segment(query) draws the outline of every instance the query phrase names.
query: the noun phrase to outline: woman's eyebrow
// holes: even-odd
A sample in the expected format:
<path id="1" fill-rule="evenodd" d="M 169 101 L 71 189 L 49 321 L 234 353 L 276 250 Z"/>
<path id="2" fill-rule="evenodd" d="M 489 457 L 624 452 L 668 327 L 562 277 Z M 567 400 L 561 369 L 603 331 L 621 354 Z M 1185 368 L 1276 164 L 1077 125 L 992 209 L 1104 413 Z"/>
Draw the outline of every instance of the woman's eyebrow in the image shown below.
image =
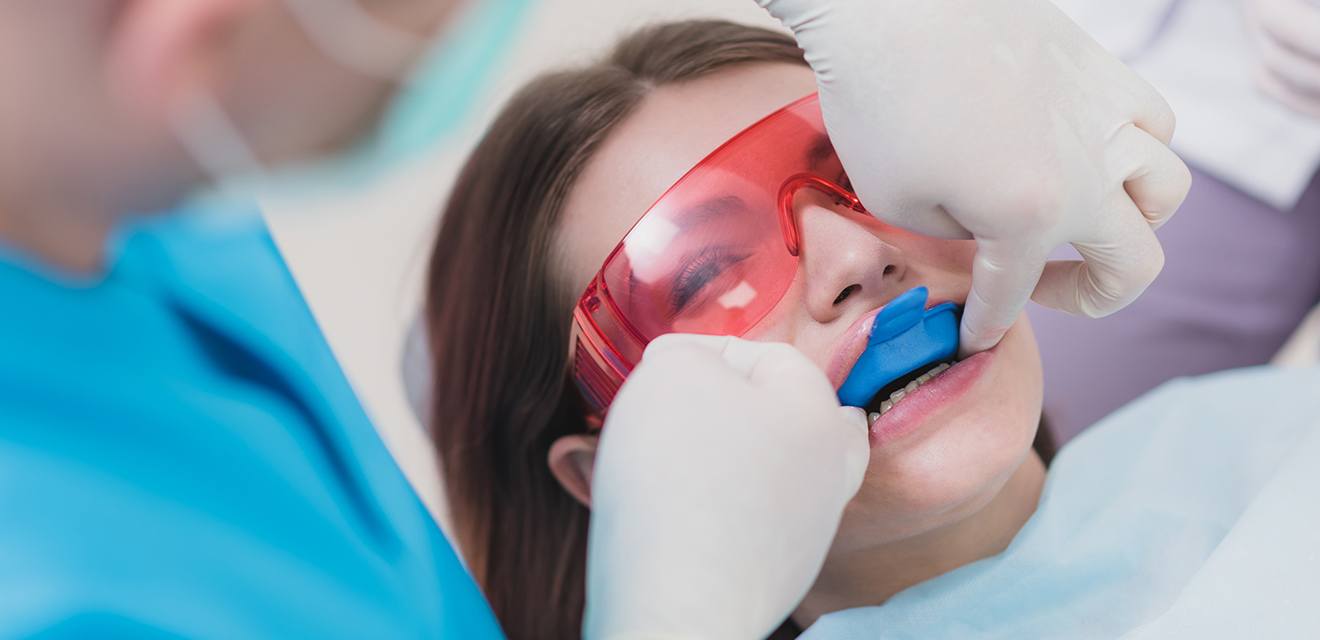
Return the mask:
<path id="1" fill-rule="evenodd" d="M 699 226 L 708 222 L 713 219 L 748 210 L 748 205 L 740 197 L 732 195 L 727 195 L 711 198 L 684 210 L 678 220 L 679 229 L 687 229 Z"/>

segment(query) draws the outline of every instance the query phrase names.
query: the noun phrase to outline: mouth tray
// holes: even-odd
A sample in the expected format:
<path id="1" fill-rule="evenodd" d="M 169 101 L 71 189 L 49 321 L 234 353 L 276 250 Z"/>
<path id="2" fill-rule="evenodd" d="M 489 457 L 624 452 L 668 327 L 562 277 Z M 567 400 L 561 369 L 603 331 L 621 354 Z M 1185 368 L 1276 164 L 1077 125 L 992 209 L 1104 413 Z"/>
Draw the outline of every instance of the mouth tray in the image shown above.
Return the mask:
<path id="1" fill-rule="evenodd" d="M 881 390 L 891 383 L 926 366 L 955 359 L 958 348 L 959 322 L 959 306 L 950 302 L 926 309 L 929 293 L 925 287 L 918 287 L 904 293 L 887 304 L 875 318 L 866 348 L 837 393 L 842 405 L 863 407 Z"/>

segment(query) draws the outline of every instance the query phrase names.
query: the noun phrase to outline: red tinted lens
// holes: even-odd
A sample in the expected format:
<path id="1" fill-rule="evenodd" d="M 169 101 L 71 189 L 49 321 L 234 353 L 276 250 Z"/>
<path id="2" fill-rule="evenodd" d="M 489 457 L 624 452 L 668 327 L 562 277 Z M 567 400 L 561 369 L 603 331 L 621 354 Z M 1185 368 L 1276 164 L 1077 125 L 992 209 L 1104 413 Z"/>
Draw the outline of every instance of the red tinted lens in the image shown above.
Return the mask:
<path id="1" fill-rule="evenodd" d="M 797 274 L 797 235 L 792 210 L 793 192 L 799 188 L 812 188 L 837 196 L 859 210 L 855 197 L 837 184 L 843 180 L 842 169 L 825 132 L 817 99 L 813 94 L 756 123 L 720 147 L 689 172 L 653 205 L 613 251 L 574 312 L 580 349 L 575 356 L 578 377 L 592 403 L 607 402 L 651 339 L 674 332 L 742 336 L 758 324 L 779 302 Z"/>
<path id="2" fill-rule="evenodd" d="M 660 215 L 643 220 L 604 267 L 602 276 L 615 311 L 625 318 L 643 340 L 674 332 L 739 335 L 758 321 L 778 302 L 796 270 L 796 260 L 785 248 L 773 207 L 774 200 L 753 192 L 742 196 L 727 193 L 691 202 L 667 200 Z"/>
<path id="3" fill-rule="evenodd" d="M 814 98 L 791 106 L 761 121 L 718 149 L 685 176 L 648 211 L 607 260 L 601 273 L 612 311 L 619 313 L 642 341 L 675 332 L 727 335 L 745 334 L 777 304 L 796 274 L 797 258 L 787 250 L 779 213 L 781 189 L 787 179 L 834 159 Z"/>

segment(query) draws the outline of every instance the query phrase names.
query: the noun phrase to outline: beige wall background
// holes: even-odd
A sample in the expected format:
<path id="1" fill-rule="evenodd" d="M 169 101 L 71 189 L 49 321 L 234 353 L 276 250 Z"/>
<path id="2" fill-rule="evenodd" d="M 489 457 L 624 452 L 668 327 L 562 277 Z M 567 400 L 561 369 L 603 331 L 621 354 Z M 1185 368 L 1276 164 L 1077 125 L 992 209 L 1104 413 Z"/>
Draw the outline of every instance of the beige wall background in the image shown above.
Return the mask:
<path id="1" fill-rule="evenodd" d="M 768 26 L 778 25 L 749 0 L 534 0 L 532 10 L 505 58 L 483 90 L 465 126 L 440 149 L 379 184 L 348 197 L 338 194 L 333 199 L 269 200 L 263 203 L 270 225 L 330 343 L 386 443 L 427 504 L 443 525 L 448 520 L 437 478 L 437 467 L 428 441 L 405 398 L 400 366 L 405 334 L 421 303 L 423 268 L 441 204 L 468 149 L 474 144 L 501 103 L 527 79 L 545 70 L 588 61 L 625 32 L 654 21 L 692 17 L 719 17 Z"/>

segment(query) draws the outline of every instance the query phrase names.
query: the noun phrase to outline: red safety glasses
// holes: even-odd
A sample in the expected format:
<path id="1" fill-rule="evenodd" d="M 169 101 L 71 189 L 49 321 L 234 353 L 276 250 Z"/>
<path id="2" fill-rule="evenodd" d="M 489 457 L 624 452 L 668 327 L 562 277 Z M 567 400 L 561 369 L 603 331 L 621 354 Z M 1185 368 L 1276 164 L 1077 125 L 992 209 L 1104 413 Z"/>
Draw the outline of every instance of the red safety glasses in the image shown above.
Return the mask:
<path id="1" fill-rule="evenodd" d="M 797 274 L 801 243 L 794 203 L 805 188 L 833 199 L 845 211 L 865 214 L 826 134 L 816 94 L 797 101 L 757 122 L 723 144 L 687 173 L 649 208 L 610 254 L 581 297 L 574 311 L 574 375 L 593 414 L 601 416 L 650 341 L 669 332 L 740 336 L 749 332 L 779 303 Z"/>

